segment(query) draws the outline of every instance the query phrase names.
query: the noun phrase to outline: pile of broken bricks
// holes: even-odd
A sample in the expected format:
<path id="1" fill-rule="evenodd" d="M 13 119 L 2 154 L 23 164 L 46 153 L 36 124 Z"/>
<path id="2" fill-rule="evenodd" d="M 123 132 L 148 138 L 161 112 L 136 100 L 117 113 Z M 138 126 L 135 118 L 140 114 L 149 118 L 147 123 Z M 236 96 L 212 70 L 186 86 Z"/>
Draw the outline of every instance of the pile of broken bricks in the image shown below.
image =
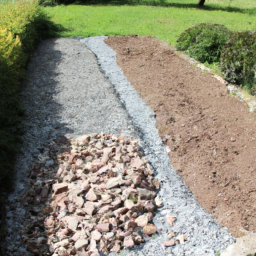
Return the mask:
<path id="1" fill-rule="evenodd" d="M 162 206 L 162 201 L 156 196 L 156 192 L 160 187 L 159 181 L 154 178 L 154 172 L 144 157 L 136 140 L 101 133 L 84 135 L 74 140 L 70 140 L 71 146 L 62 146 L 61 151 L 56 158 L 47 156 L 41 158 L 31 172 L 31 188 L 22 199 L 23 204 L 28 205 L 35 204 L 34 208 L 27 211 L 31 215 L 30 220 L 25 223 L 22 232 L 23 241 L 27 246 L 27 250 L 36 255 L 69 256 L 67 255 L 89 256 L 107 255 L 112 251 L 119 253 L 124 248 L 134 248 L 144 242 L 149 237 L 157 232 L 157 228 L 152 222 L 155 209 Z M 168 235 L 168 240 L 162 243 L 164 247 L 172 246 L 178 243 L 184 243 L 185 239 L 184 235 L 180 235 L 175 238 L 175 232 Z M 166 221 L 172 226 L 176 217 L 168 216 Z M 48 162 L 55 161 L 58 167 L 57 175 L 53 163 Z M 57 149 L 53 147 L 51 155 L 56 154 Z"/>

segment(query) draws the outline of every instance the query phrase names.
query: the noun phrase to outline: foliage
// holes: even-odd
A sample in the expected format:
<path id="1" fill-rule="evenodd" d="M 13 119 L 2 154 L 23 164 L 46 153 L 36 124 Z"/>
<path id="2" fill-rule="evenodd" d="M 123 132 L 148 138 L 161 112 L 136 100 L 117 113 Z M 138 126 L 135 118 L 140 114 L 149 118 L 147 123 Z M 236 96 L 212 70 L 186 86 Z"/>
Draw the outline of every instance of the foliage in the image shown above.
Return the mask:
<path id="1" fill-rule="evenodd" d="M 182 33 L 177 41 L 177 45 L 176 46 L 178 50 L 185 50 L 188 55 L 204 63 L 205 62 L 211 63 L 218 62 L 220 57 L 221 51 L 231 33 L 225 26 L 217 24 L 206 23 L 202 23 L 197 25 L 186 30 Z"/>
<path id="2" fill-rule="evenodd" d="M 0 23 L 0 98 L 0 183 L 6 186 L 12 177 L 12 172 L 14 168 L 14 158 L 19 146 L 21 131 L 21 118 L 24 112 L 19 103 L 19 92 L 20 88 L 19 83 L 24 76 L 24 70 L 29 57 L 35 46 L 38 42 L 52 31 L 53 26 L 52 22 L 48 21 L 46 16 L 41 10 L 36 0 L 31 0 L 29 1 L 24 0 L 20 1 L 6 2 L 1 3 L 0 16 L 1 16 Z"/>
<path id="3" fill-rule="evenodd" d="M 256 78 L 255 80 L 256 74 L 256 33 L 249 31 L 245 31 L 241 32 L 237 32 L 232 35 L 225 46 L 221 55 L 220 66 L 222 72 L 227 80 L 233 83 L 241 85 L 249 89 L 252 93 L 256 94 Z"/>

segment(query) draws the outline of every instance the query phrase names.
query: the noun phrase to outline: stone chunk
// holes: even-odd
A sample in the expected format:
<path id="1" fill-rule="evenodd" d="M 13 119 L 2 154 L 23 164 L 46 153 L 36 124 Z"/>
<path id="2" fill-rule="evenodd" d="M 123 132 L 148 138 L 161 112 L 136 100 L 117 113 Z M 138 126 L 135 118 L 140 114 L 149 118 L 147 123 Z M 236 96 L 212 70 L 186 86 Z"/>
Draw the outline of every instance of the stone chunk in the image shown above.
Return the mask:
<path id="1" fill-rule="evenodd" d="M 147 225 L 143 227 L 143 229 L 144 233 L 148 235 L 152 235 L 152 234 L 156 233 L 157 230 L 155 225 L 151 224 L 147 224 Z"/>
<path id="2" fill-rule="evenodd" d="M 131 167 L 138 169 L 141 168 L 142 165 L 144 164 L 142 160 L 138 157 L 136 158 L 132 158 L 131 163 Z"/>
<path id="3" fill-rule="evenodd" d="M 52 188 L 53 188 L 54 193 L 57 194 L 64 192 L 66 192 L 68 189 L 68 184 L 66 183 L 56 183 L 58 184 L 53 184 Z"/>
<path id="4" fill-rule="evenodd" d="M 64 219 L 66 222 L 69 229 L 75 232 L 77 228 L 77 226 L 79 222 L 79 221 L 78 217 L 74 216 L 68 216 L 64 217 Z"/>
<path id="5" fill-rule="evenodd" d="M 152 191 L 145 189 L 141 188 L 137 188 L 139 199 L 144 200 L 149 200 L 155 197 L 156 193 Z"/>
<path id="6" fill-rule="evenodd" d="M 142 228 L 148 224 L 148 217 L 146 215 L 142 215 L 138 217 L 135 221 L 136 222 L 138 226 L 142 227 Z"/>
<path id="7" fill-rule="evenodd" d="M 94 230 L 91 234 L 92 239 L 97 240 L 95 241 L 99 241 L 101 238 L 101 234 L 98 230 Z"/>
<path id="8" fill-rule="evenodd" d="M 128 199 L 126 201 L 125 199 L 124 206 L 124 207 L 128 208 L 130 210 L 134 205 L 133 201 Z"/>
<path id="9" fill-rule="evenodd" d="M 88 240 L 86 239 L 78 239 L 75 244 L 75 246 L 76 250 L 80 250 L 86 246 L 88 245 Z"/>
<path id="10" fill-rule="evenodd" d="M 172 239 L 167 241 L 162 242 L 162 243 L 165 247 L 169 247 L 175 245 L 175 241 Z"/>
<path id="11" fill-rule="evenodd" d="M 155 203 L 157 207 L 159 207 L 163 206 L 163 203 L 161 199 L 157 196 L 155 199 Z"/>
<path id="12" fill-rule="evenodd" d="M 108 223 L 103 223 L 99 224 L 94 228 L 101 232 L 109 232 L 110 226 L 110 224 Z"/>
<path id="13" fill-rule="evenodd" d="M 122 178 L 120 177 L 115 177 L 110 179 L 109 179 L 106 185 L 106 188 L 109 189 L 113 188 L 119 185 L 119 181 L 120 182 Z"/>
<path id="14" fill-rule="evenodd" d="M 96 207 L 94 204 L 95 203 L 90 202 L 86 202 L 84 205 L 84 209 L 83 207 L 84 212 L 85 212 L 89 215 L 93 215 L 94 211 Z"/>
<path id="15" fill-rule="evenodd" d="M 123 243 L 124 246 L 130 248 L 128 247 L 133 247 L 134 245 L 134 241 L 132 237 L 133 236 L 127 236 L 129 237 L 125 237 L 124 240 L 124 245 Z"/>
<path id="16" fill-rule="evenodd" d="M 86 200 L 92 201 L 96 201 L 97 199 L 97 197 L 92 187 L 88 192 L 86 196 Z"/>

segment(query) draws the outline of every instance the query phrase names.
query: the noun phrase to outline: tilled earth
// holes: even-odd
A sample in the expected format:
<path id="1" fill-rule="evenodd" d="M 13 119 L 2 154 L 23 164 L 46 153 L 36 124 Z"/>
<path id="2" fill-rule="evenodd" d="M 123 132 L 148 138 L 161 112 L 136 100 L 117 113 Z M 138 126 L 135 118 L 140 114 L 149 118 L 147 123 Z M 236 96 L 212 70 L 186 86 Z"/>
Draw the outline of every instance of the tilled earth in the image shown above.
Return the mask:
<path id="1" fill-rule="evenodd" d="M 117 63 L 123 70 L 125 75 L 144 100 L 156 113 L 157 127 L 161 137 L 170 150 L 169 156 L 174 167 L 183 178 L 186 184 L 204 208 L 216 218 L 221 225 L 228 227 L 234 236 L 238 237 L 244 234 L 244 230 L 256 232 L 255 203 L 256 193 L 254 181 L 256 177 L 256 164 L 255 141 L 256 127 L 255 115 L 249 112 L 245 105 L 232 97 L 228 95 L 226 86 L 222 84 L 209 73 L 204 73 L 176 55 L 167 44 L 153 37 L 144 37 L 130 36 L 128 37 L 110 37 L 104 41 L 117 52 Z"/>

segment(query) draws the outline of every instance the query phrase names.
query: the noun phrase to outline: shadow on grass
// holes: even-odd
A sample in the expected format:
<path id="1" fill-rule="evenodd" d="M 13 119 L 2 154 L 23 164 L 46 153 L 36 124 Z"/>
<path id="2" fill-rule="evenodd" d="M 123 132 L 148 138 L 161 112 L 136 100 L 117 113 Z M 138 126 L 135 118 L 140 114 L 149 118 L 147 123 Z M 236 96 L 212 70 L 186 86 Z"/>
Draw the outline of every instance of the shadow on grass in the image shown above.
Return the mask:
<path id="1" fill-rule="evenodd" d="M 198 6 L 198 2 L 192 3 L 168 2 L 165 0 L 110 0 L 79 0 L 75 1 L 71 0 L 62 0 L 64 1 L 60 1 L 64 4 L 71 4 L 71 3 L 79 5 L 114 5 L 112 6 L 121 5 L 129 5 L 136 6 L 140 5 L 145 6 L 156 6 L 167 7 L 184 8 L 197 9 L 207 11 L 217 11 L 232 12 L 248 14 L 252 15 L 256 14 L 256 7 L 254 8 L 243 8 L 228 6 L 222 6 L 211 4 L 202 6 Z M 54 0 L 50 0 L 50 3 L 54 4 L 58 4 L 59 2 Z"/>

